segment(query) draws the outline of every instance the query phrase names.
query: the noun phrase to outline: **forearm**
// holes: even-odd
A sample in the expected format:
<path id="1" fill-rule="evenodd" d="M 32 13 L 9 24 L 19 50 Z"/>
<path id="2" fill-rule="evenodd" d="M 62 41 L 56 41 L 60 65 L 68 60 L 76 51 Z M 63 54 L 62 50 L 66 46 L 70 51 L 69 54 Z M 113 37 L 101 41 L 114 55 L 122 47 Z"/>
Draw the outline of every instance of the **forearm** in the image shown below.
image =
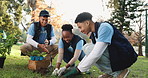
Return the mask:
<path id="1" fill-rule="evenodd" d="M 57 68 L 59 69 L 62 62 L 64 52 L 62 48 L 59 48 L 58 51 L 58 55 L 56 67 Z"/>
<path id="2" fill-rule="evenodd" d="M 86 71 L 99 59 L 105 50 L 107 48 L 108 44 L 103 42 L 97 42 L 94 47 L 90 54 L 84 59 L 86 60 L 81 61 L 78 66 L 78 68 L 81 72 L 85 72 Z"/>
<path id="3" fill-rule="evenodd" d="M 71 65 L 73 65 L 78 59 L 81 53 L 81 50 L 75 50 L 74 56 L 73 57 L 68 63 L 66 66 L 68 69 L 68 64 Z"/>
<path id="4" fill-rule="evenodd" d="M 33 40 L 33 36 L 32 36 L 28 34 L 27 37 L 26 42 L 37 48 L 38 48 L 38 44 L 40 43 L 37 43 L 37 42 Z"/>
<path id="5" fill-rule="evenodd" d="M 48 45 L 52 45 L 56 43 L 56 38 L 55 37 L 51 37 L 50 44 Z"/>

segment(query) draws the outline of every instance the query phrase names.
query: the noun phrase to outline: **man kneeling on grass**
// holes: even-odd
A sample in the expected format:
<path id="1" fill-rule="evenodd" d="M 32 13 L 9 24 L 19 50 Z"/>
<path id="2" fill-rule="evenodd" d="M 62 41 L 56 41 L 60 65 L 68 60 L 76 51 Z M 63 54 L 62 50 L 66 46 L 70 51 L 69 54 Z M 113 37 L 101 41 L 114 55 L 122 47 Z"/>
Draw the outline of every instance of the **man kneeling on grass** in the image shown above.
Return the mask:
<path id="1" fill-rule="evenodd" d="M 26 42 L 28 43 L 26 43 L 20 47 L 21 52 L 24 54 L 29 56 L 29 52 L 32 52 L 33 50 L 37 50 L 41 52 L 47 52 L 47 56 L 45 58 L 46 60 L 51 58 L 50 57 L 52 54 L 52 57 L 55 57 L 58 52 L 58 46 L 53 44 L 57 43 L 56 42 L 56 39 L 54 33 L 53 27 L 52 25 L 48 23 L 48 17 L 50 17 L 49 12 L 45 10 L 42 10 L 39 15 L 39 22 L 36 22 L 32 23 L 27 32 L 27 37 Z"/>
<path id="2" fill-rule="evenodd" d="M 90 37 L 92 40 L 93 44 L 95 44 L 94 47 L 90 53 L 91 54 L 86 55 L 82 60 L 77 67 L 74 68 L 69 72 L 63 75 L 65 77 L 87 71 L 93 64 L 96 64 L 97 68 L 101 70 L 101 71 L 105 73 L 105 74 L 99 76 L 98 78 L 114 78 L 112 77 L 119 78 L 126 78 L 129 72 L 129 71 L 127 68 L 131 66 L 137 59 L 137 55 L 133 48 L 127 39 L 111 24 L 107 22 L 93 22 L 92 20 L 92 16 L 91 14 L 87 12 L 82 12 L 84 13 L 79 14 L 76 19 L 75 22 L 82 33 L 87 34 L 89 34 L 91 31 L 91 35 Z"/>

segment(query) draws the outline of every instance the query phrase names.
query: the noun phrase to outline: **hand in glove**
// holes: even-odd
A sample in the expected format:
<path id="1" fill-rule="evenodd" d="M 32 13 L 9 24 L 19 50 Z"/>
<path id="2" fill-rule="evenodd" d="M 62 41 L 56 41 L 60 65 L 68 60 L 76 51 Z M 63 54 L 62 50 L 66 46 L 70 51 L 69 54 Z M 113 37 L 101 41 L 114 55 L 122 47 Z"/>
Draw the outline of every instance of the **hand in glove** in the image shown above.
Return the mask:
<path id="1" fill-rule="evenodd" d="M 64 67 L 60 68 L 57 73 L 58 73 L 58 76 L 61 76 L 62 74 L 66 69 L 65 65 Z"/>
<path id="2" fill-rule="evenodd" d="M 52 73 L 52 75 L 58 75 L 58 68 L 56 68 Z"/>
<path id="3" fill-rule="evenodd" d="M 76 67 L 75 67 L 68 72 L 63 75 L 63 77 L 67 77 L 72 75 L 79 74 L 81 73 L 79 69 Z"/>

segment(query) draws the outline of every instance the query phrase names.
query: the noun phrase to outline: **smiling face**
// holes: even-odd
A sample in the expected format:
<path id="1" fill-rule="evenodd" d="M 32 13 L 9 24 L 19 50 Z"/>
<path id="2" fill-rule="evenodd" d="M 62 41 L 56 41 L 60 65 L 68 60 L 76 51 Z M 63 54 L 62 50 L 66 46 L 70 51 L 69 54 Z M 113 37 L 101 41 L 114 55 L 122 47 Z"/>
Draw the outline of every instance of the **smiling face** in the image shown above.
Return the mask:
<path id="1" fill-rule="evenodd" d="M 91 32 L 91 29 L 89 21 L 83 21 L 85 22 L 80 22 L 76 23 L 81 32 L 87 35 L 88 35 L 89 32 Z"/>
<path id="2" fill-rule="evenodd" d="M 43 16 L 39 17 L 39 19 L 41 26 L 46 26 L 48 22 L 48 17 L 44 17 Z"/>
<path id="3" fill-rule="evenodd" d="M 62 35 L 63 39 L 64 40 L 68 43 L 72 40 L 73 36 L 73 34 L 71 32 L 67 31 L 62 31 Z"/>

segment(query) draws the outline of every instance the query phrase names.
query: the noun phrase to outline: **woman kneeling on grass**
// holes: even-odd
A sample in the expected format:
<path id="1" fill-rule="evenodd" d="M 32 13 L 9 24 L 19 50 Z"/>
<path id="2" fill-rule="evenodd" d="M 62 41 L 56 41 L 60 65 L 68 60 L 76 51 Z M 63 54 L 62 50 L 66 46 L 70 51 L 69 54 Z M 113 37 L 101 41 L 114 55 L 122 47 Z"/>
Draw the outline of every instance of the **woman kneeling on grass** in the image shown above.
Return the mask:
<path id="1" fill-rule="evenodd" d="M 80 61 L 82 60 L 85 55 L 85 54 L 82 49 L 82 48 L 85 43 L 85 41 L 80 37 L 79 36 L 72 33 L 72 29 L 73 29 L 72 25 L 68 24 L 66 24 L 62 26 L 62 37 L 59 41 L 58 48 L 58 55 L 56 67 L 52 74 L 52 75 L 56 75 L 61 76 L 62 73 L 68 68 L 75 66 L 74 62 L 75 63 L 77 59 Z M 67 65 L 61 68 L 60 67 L 62 60 L 63 59 L 67 64 Z"/>

